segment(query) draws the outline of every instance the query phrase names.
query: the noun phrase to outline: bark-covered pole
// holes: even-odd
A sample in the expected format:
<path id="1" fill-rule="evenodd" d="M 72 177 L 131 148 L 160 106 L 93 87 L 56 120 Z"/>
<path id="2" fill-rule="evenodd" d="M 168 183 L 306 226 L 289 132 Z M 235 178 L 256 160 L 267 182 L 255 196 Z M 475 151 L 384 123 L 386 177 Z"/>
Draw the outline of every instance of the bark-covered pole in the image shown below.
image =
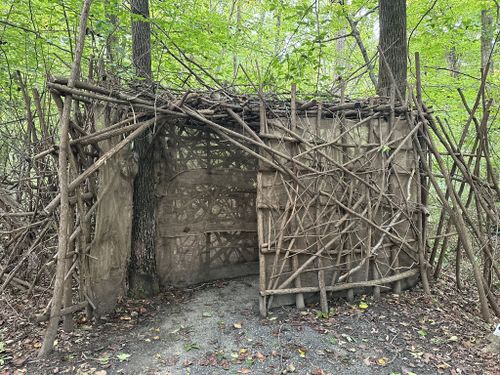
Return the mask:
<path id="1" fill-rule="evenodd" d="M 151 33 L 150 23 L 148 22 L 149 16 L 149 0 L 131 0 L 132 24 L 132 44 L 133 62 L 137 75 L 145 79 L 150 80 L 152 75 L 151 60 L 151 43 L 150 39 Z"/>
<path id="2" fill-rule="evenodd" d="M 67 249 L 69 244 L 69 234 L 68 226 L 70 218 L 68 161 L 69 145 L 69 127 L 72 104 L 72 95 L 67 95 L 64 102 L 63 110 L 60 122 L 60 138 L 59 161 L 58 173 L 59 179 L 61 203 L 60 208 L 57 260 L 55 281 L 50 313 L 49 323 L 47 328 L 42 346 L 38 354 L 40 357 L 48 355 L 52 351 L 60 319 L 60 313 L 63 296 Z M 92 0 L 85 0 L 82 8 L 78 32 L 78 38 L 70 77 L 68 81 L 68 87 L 74 87 L 75 83 L 79 78 L 86 31 L 86 27 Z"/>
<path id="3" fill-rule="evenodd" d="M 129 293 L 136 297 L 145 297 L 155 295 L 159 290 L 159 284 L 156 272 L 155 249 L 155 242 L 156 226 L 155 213 L 156 201 L 154 187 L 154 138 L 149 130 L 134 142 L 134 151 L 138 157 L 138 172 L 134 181 L 133 204 L 132 239 L 131 259 L 129 269 Z M 149 7 L 148 0 L 131 0 L 132 22 L 132 41 L 133 63 L 138 77 L 143 80 L 147 87 L 151 82 L 152 77 L 151 58 L 151 33 L 150 24 L 147 20 L 149 16 Z"/>
<path id="4" fill-rule="evenodd" d="M 406 25 L 407 21 L 406 12 L 406 0 L 379 0 L 379 31 L 380 29 L 379 42 L 380 48 L 394 77 L 400 92 L 404 96 L 406 92 L 407 74 L 407 36 Z M 390 91 L 391 81 L 388 68 L 384 64 L 381 58 L 379 58 L 379 70 L 378 91 L 379 95 L 388 96 Z"/>

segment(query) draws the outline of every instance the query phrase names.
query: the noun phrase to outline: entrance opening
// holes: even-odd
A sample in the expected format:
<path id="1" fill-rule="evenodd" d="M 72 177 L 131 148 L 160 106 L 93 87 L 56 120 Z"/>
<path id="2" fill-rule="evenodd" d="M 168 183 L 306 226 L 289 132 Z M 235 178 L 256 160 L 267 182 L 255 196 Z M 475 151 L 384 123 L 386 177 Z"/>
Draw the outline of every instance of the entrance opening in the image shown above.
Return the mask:
<path id="1" fill-rule="evenodd" d="M 165 141 L 161 148 L 158 160 L 158 180 L 157 189 L 158 199 L 156 253 L 157 270 L 161 284 L 180 286 L 218 279 L 235 277 L 258 273 L 258 249 L 256 207 L 256 190 L 257 160 L 224 139 L 212 129 L 200 125 L 184 122 L 174 126 L 164 127 L 162 136 Z M 235 131 L 239 130 L 230 126 Z"/>

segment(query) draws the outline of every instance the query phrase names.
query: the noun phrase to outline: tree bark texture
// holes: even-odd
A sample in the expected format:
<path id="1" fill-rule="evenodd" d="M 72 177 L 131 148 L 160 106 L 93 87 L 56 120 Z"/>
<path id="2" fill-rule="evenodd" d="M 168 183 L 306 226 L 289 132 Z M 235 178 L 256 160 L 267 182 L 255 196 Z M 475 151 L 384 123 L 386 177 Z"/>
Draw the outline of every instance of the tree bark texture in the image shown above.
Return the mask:
<path id="1" fill-rule="evenodd" d="M 155 248 L 156 223 L 155 212 L 156 207 L 154 159 L 153 161 L 154 149 L 153 134 L 148 130 L 134 142 L 134 151 L 138 158 L 138 172 L 134 180 L 133 203 L 132 242 L 131 262 L 129 268 L 129 293 L 136 297 L 145 297 L 155 295 L 159 290 L 159 283 L 156 271 Z M 132 18 L 132 38 L 133 60 L 137 75 L 143 79 L 146 84 L 150 83 L 152 74 L 151 63 L 150 38 L 151 33 L 150 24 L 146 21 L 149 17 L 149 9 L 148 0 L 131 0 Z M 136 18 L 144 17 L 144 21 Z"/>
<path id="2" fill-rule="evenodd" d="M 403 96 L 405 96 L 407 77 L 407 46 L 406 15 L 406 0 L 379 0 L 379 13 L 380 35 L 379 43 L 388 65 L 394 76 L 398 88 Z M 379 95 L 389 96 L 390 91 L 391 81 L 388 70 L 380 57 L 379 60 L 379 72 L 378 89 Z"/>
<path id="3" fill-rule="evenodd" d="M 489 60 L 492 47 L 492 43 L 494 38 L 494 31 L 493 18 L 491 14 L 488 10 L 482 10 L 481 15 L 481 68 L 484 69 L 487 64 L 490 63 L 490 72 L 492 72 L 492 68 L 493 62 Z"/>
<path id="4" fill-rule="evenodd" d="M 151 44 L 150 40 L 151 32 L 150 24 L 147 21 L 149 17 L 149 4 L 148 0 L 131 0 L 132 24 L 132 42 L 133 62 L 137 75 L 145 79 L 150 80 L 152 75 L 151 60 Z"/>
<path id="5" fill-rule="evenodd" d="M 459 75 L 459 57 L 457 53 L 455 45 L 454 47 L 453 45 L 447 55 L 448 67 L 450 71 L 450 75 L 456 79 Z"/>

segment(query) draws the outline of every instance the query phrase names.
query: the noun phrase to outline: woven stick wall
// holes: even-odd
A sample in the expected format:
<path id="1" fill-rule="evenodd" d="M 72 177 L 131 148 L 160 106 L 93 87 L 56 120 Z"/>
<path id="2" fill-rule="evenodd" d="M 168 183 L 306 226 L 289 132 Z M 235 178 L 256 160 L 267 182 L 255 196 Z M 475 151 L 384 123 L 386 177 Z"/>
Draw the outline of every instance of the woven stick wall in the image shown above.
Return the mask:
<path id="1" fill-rule="evenodd" d="M 274 302 L 283 303 L 283 298 L 276 302 L 276 296 L 293 295 L 299 308 L 304 306 L 304 293 L 319 293 L 322 311 L 328 311 L 327 292 L 346 291 L 350 299 L 355 290 L 373 287 L 373 294 L 379 294 L 381 288 L 393 288 L 397 291 L 415 281 L 423 222 L 420 207 L 420 175 L 417 154 L 413 147 L 411 126 L 404 117 L 396 116 L 394 108 L 388 112 L 352 111 L 337 111 L 341 108 L 324 108 L 317 103 L 299 117 L 293 112 L 295 107 L 293 103 L 291 116 L 268 119 L 262 109 L 261 136 L 268 148 L 283 156 L 276 160 L 280 168 L 274 168 L 261 161 L 258 179 L 258 230 L 261 255 L 260 279 L 261 299 L 261 314 L 265 315 Z"/>

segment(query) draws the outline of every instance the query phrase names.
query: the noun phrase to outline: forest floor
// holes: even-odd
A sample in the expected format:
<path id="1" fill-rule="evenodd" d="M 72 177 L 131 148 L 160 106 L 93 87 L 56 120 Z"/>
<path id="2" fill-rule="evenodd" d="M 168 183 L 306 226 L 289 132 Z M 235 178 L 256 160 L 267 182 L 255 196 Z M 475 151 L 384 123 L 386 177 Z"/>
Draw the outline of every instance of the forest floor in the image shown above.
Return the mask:
<path id="1" fill-rule="evenodd" d="M 0 303 L 0 343 L 4 344 L 3 352 L 0 344 L 0 374 L 152 374 L 346 374 L 499 374 L 500 355 L 483 351 L 494 326 L 482 322 L 476 310 L 473 294 L 457 293 L 451 286 L 452 282 L 440 282 L 433 287 L 433 296 L 425 296 L 419 288 L 398 295 L 387 294 L 377 301 L 367 297 L 351 303 L 341 300 L 331 301 L 332 311 L 327 316 L 318 312 L 315 305 L 302 312 L 290 307 L 277 308 L 266 320 L 258 315 L 257 277 L 205 284 L 190 289 L 165 291 L 159 298 L 148 301 L 123 301 L 115 313 L 90 324 L 82 316 L 71 334 L 60 334 L 55 355 L 47 360 L 36 360 L 36 351 L 40 344 L 43 326 L 26 322 L 23 316 L 5 310 L 16 308 Z"/>

